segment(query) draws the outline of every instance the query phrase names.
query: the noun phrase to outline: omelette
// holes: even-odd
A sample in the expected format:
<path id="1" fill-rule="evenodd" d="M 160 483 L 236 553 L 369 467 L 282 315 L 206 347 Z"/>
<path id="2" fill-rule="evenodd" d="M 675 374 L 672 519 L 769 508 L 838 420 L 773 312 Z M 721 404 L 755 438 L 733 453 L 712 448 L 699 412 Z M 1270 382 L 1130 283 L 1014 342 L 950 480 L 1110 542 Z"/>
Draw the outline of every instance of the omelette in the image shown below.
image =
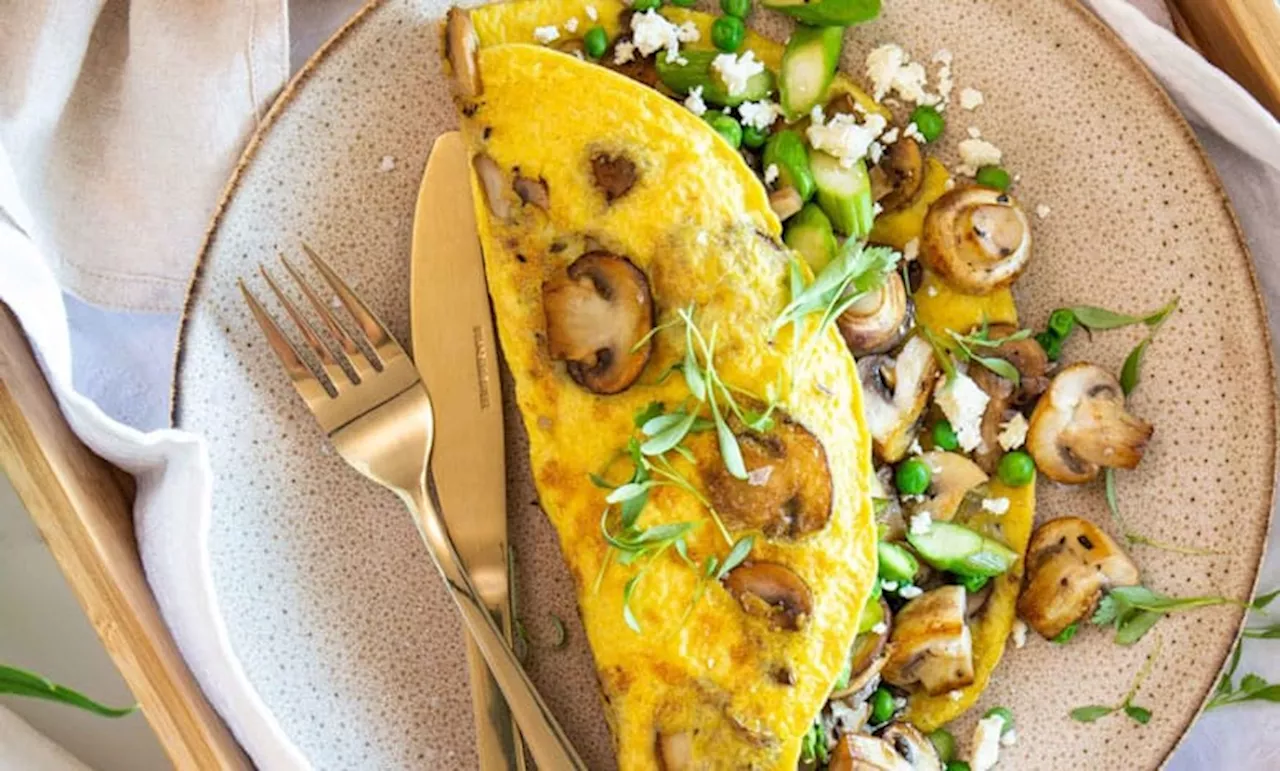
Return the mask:
<path id="1" fill-rule="evenodd" d="M 734 149 L 679 104 L 626 77 L 545 47 L 507 42 L 493 31 L 537 24 L 538 3 L 512 5 L 506 27 L 476 14 L 479 42 L 471 85 L 458 90 L 463 129 L 473 156 L 476 209 L 499 336 L 530 442 L 530 462 L 542 505 L 555 527 L 576 587 L 622 769 L 728 768 L 795 769 L 803 740 L 847 657 L 876 574 L 875 533 L 870 495 L 871 455 L 855 362 L 834 329 L 805 318 L 778 332 L 776 322 L 788 304 L 794 263 L 764 189 Z"/>

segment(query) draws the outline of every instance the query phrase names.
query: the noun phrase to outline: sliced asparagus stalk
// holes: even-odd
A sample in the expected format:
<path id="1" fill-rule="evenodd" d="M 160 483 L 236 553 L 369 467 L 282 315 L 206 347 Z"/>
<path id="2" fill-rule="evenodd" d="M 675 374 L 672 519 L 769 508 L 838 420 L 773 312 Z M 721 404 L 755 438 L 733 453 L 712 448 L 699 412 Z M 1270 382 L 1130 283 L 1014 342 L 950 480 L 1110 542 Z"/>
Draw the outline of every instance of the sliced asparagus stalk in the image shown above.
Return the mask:
<path id="1" fill-rule="evenodd" d="M 788 14 L 802 23 L 819 26 L 834 26 L 838 27 L 851 26 L 875 18 L 880 12 L 881 0 L 762 0 L 763 6 Z"/>
<path id="2" fill-rule="evenodd" d="M 783 235 L 784 243 L 802 256 L 816 275 L 824 269 L 835 255 L 837 248 L 837 243 L 830 220 L 818 205 L 812 202 L 805 205 L 798 213 L 788 220 Z"/>
<path id="3" fill-rule="evenodd" d="M 659 78 L 668 89 L 680 95 L 687 95 L 692 88 L 702 86 L 702 99 L 708 104 L 719 106 L 735 106 L 748 101 L 758 101 L 768 97 L 774 92 L 774 76 L 767 68 L 748 79 L 746 87 L 741 93 L 730 95 L 727 86 L 713 68 L 712 63 L 721 52 L 714 50 L 705 51 L 681 50 L 681 60 L 668 62 L 665 55 L 657 55 L 655 65 Z"/>
<path id="4" fill-rule="evenodd" d="M 788 42 L 781 63 L 779 74 L 779 87 L 781 107 L 789 120 L 795 120 L 809 113 L 812 108 L 825 98 L 839 61 L 843 40 L 844 29 L 840 27 L 813 27 L 801 25 L 796 28 Z"/>
<path id="5" fill-rule="evenodd" d="M 817 202 L 830 219 L 836 230 L 851 238 L 862 239 L 871 231 L 874 218 L 874 203 L 871 195 L 870 182 L 864 161 L 859 161 L 850 167 L 843 166 L 839 160 L 824 152 L 815 151 L 810 154 L 810 164 L 816 188 Z"/>
<path id="6" fill-rule="evenodd" d="M 776 165 L 778 173 L 778 187 L 793 187 L 803 201 L 807 201 L 813 196 L 815 189 L 814 178 L 810 168 L 809 151 L 800 135 L 793 130 L 783 129 L 773 134 L 766 142 L 762 162 L 764 170 Z"/>

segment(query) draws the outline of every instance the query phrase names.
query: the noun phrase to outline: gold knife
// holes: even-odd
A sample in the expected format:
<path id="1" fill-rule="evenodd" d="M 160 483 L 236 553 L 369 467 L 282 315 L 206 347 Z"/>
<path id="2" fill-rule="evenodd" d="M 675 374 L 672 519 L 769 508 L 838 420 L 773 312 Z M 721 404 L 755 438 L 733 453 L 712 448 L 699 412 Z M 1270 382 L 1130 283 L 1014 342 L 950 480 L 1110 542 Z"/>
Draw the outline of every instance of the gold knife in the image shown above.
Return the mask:
<path id="1" fill-rule="evenodd" d="M 414 359 L 434 404 L 436 416 L 436 441 L 431 467 L 446 525 L 482 598 L 500 622 L 510 643 L 512 623 L 508 572 L 505 458 L 501 391 L 482 255 L 473 211 L 468 154 L 459 132 L 448 132 L 435 141 L 419 191 L 413 227 L 411 275 L 411 328 Z M 467 636 L 467 652 L 481 771 L 525 771 L 523 746 L 507 704 L 473 641 Z"/>

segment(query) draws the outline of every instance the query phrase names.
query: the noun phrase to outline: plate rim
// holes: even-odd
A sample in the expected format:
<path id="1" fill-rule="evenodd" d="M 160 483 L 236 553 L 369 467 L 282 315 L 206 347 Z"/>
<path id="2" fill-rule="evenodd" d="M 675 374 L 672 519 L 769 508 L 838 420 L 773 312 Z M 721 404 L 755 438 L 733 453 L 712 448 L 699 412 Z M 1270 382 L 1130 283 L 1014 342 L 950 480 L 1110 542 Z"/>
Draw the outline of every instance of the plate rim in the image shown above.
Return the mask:
<path id="1" fill-rule="evenodd" d="M 1271 433 L 1269 516 L 1262 536 L 1263 542 L 1258 560 L 1252 567 L 1250 601 L 1256 596 L 1274 525 L 1280 467 L 1280 384 L 1277 380 L 1276 357 L 1267 304 L 1258 278 L 1255 260 L 1237 214 L 1218 172 L 1200 140 L 1167 91 L 1151 71 L 1117 33 L 1079 0 L 1056 0 L 1069 8 L 1122 55 L 1130 70 L 1135 72 L 1157 93 L 1162 106 L 1194 148 L 1231 223 L 1239 249 L 1243 253 L 1255 300 L 1263 318 L 1263 338 L 1266 343 Z M 225 213 L 247 170 L 256 159 L 257 151 L 316 69 L 341 42 L 376 9 L 386 4 L 386 0 L 367 0 L 312 54 L 282 88 L 263 117 L 257 123 L 220 194 L 199 247 L 185 293 L 172 355 L 172 379 L 169 394 L 169 426 L 177 428 L 181 407 L 178 383 L 184 362 L 189 315 L 202 279 L 207 256 L 218 233 Z M 1163 755 L 1157 768 L 1164 769 L 1204 712 L 1220 678 L 1215 678 L 1207 688 L 1197 708 L 1180 728 L 1177 739 Z M 1224 670 L 1232 652 L 1240 643 L 1249 616 L 1247 610 L 1242 613 L 1229 648 L 1217 668 L 1219 676 Z"/>

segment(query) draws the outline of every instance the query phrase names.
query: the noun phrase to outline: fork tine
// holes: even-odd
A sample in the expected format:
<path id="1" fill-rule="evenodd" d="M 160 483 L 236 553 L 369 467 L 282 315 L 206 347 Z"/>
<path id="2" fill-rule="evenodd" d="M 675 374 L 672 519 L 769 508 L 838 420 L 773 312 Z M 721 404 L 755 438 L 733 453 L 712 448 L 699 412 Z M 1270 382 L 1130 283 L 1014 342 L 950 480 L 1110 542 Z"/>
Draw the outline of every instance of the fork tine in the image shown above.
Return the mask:
<path id="1" fill-rule="evenodd" d="M 360 378 L 347 370 L 343 365 L 352 366 L 340 349 L 335 356 L 328 345 L 323 342 L 310 323 L 298 310 L 294 304 L 277 284 L 265 266 L 259 264 L 259 270 L 262 276 L 304 338 L 307 345 L 318 359 L 323 370 L 336 389 L 341 390 L 343 379 L 354 385 L 361 383 Z"/>
<path id="2" fill-rule="evenodd" d="M 310 282 L 281 254 L 280 259 L 286 270 L 302 291 L 304 295 L 331 335 L 336 339 L 350 366 L 361 382 L 369 374 L 380 369 L 380 362 L 371 360 L 337 321 L 331 309 L 320 297 L 312 287 Z"/>
<path id="3" fill-rule="evenodd" d="M 289 339 L 279 328 L 255 296 L 245 285 L 241 278 L 237 282 L 248 307 L 264 335 L 268 344 L 280 360 L 296 389 L 309 406 L 316 395 L 314 386 L 320 386 L 329 397 L 336 396 L 336 390 L 326 377 L 315 373 L 301 357 Z"/>
<path id="4" fill-rule="evenodd" d="M 302 248 L 339 298 L 343 305 L 355 320 L 364 333 L 367 341 L 377 354 L 381 361 L 376 364 L 380 368 L 390 359 L 405 355 L 402 348 L 378 318 L 323 259 L 304 242 Z"/>

